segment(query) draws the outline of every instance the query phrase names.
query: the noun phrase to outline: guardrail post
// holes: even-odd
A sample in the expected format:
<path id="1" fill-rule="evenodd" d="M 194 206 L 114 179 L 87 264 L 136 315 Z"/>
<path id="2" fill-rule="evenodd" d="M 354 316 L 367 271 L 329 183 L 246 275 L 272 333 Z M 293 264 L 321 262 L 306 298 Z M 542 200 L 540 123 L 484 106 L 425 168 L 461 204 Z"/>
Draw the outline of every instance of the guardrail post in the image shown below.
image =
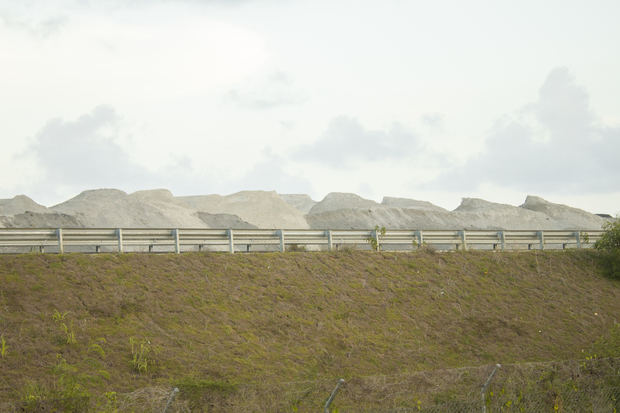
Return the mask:
<path id="1" fill-rule="evenodd" d="M 123 247 L 123 237 L 122 228 L 118 228 L 117 231 L 118 247 L 118 251 L 119 253 L 123 253 L 124 252 Z"/>
<path id="2" fill-rule="evenodd" d="M 506 246 L 505 243 L 505 232 L 503 231 L 499 231 L 500 245 L 501 250 L 504 251 Z"/>
<path id="3" fill-rule="evenodd" d="M 180 250 L 179 233 L 179 229 L 177 228 L 178 229 L 174 229 L 173 232 L 175 243 L 175 252 L 176 254 L 180 254 Z"/>
<path id="4" fill-rule="evenodd" d="M 466 232 L 467 231 L 464 230 L 460 231 L 461 243 L 463 250 L 467 250 L 467 245 Z"/>
<path id="5" fill-rule="evenodd" d="M 422 231 L 416 231 L 416 235 L 418 242 L 418 248 L 421 248 L 423 244 L 423 235 Z"/>
<path id="6" fill-rule="evenodd" d="M 331 230 L 327 230 L 326 232 L 328 244 L 328 251 L 332 251 L 333 249 L 333 243 L 332 234 Z"/>
<path id="7" fill-rule="evenodd" d="M 233 231 L 232 229 L 228 229 L 227 234 L 228 232 L 229 246 L 229 252 L 232 254 L 234 254 L 234 238 Z"/>
<path id="8" fill-rule="evenodd" d="M 541 250 L 544 250 L 544 235 L 543 231 L 539 231 L 537 232 L 539 240 L 539 245 Z"/>
<path id="9" fill-rule="evenodd" d="M 59 249 L 59 253 L 62 254 L 64 253 L 64 249 L 63 232 L 62 228 L 58 228 L 57 231 L 58 245 Z"/>
<path id="10" fill-rule="evenodd" d="M 581 243 L 580 231 L 576 231 L 575 234 L 576 241 L 577 247 L 578 248 L 582 248 Z"/>
<path id="11" fill-rule="evenodd" d="M 285 242 L 284 231 L 281 229 L 277 231 L 277 232 L 279 236 L 280 248 L 280 252 L 285 252 Z"/>

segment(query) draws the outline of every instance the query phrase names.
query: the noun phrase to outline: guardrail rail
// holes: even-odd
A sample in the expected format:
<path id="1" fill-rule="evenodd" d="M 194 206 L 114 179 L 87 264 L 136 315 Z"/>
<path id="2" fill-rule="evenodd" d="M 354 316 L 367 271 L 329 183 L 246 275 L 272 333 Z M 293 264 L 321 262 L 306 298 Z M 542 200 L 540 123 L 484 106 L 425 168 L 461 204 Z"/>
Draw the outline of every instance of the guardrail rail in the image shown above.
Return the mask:
<path id="1" fill-rule="evenodd" d="M 0 233 L 0 252 L 10 253 L 29 252 L 95 252 L 110 251 L 122 253 L 128 251 L 164 251 L 180 253 L 184 251 L 206 250 L 235 252 L 255 250 L 270 250 L 283 251 L 308 247 L 332 251 L 343 247 L 374 248 L 384 250 L 400 250 L 413 249 L 428 245 L 441 249 L 506 249 L 589 248 L 602 236 L 603 230 L 412 230 L 362 230 L 220 229 L 169 228 L 157 229 L 117 228 L 1 228 Z"/>

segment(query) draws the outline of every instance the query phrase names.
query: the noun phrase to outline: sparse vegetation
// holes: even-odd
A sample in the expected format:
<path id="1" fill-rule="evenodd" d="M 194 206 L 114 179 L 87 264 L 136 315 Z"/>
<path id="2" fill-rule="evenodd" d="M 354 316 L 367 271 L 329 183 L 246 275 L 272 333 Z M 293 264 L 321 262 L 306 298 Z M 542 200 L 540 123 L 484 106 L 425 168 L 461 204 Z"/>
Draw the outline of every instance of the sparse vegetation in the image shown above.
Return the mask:
<path id="1" fill-rule="evenodd" d="M 374 229 L 374 234 L 376 234 L 371 236 L 366 239 L 366 240 L 370 245 L 372 250 L 377 251 L 380 249 L 380 242 L 381 238 L 385 236 L 386 232 L 386 228 L 384 227 L 379 227 L 377 224 Z"/>
<path id="2" fill-rule="evenodd" d="M 453 400 L 455 390 L 447 384 L 471 380 L 479 403 L 478 379 L 489 372 L 474 366 L 579 359 L 596 373 L 606 358 L 620 356 L 620 330 L 614 322 L 620 310 L 620 289 L 616 281 L 600 276 L 596 264 L 596 250 L 447 253 L 424 250 L 402 253 L 352 251 L 327 253 L 188 254 L 10 255 L 0 256 L 0 330 L 10 346 L 8 356 L 0 360 L 0 410 L 12 411 L 2 403 L 18 408 L 69 410 L 86 408 L 90 411 L 161 411 L 173 386 L 181 388 L 174 405 L 201 411 L 317 411 L 340 376 L 348 381 L 332 406 L 341 411 L 390 408 L 429 409 L 436 400 Z M 506 387 L 506 401 L 517 403 L 517 387 Z"/>

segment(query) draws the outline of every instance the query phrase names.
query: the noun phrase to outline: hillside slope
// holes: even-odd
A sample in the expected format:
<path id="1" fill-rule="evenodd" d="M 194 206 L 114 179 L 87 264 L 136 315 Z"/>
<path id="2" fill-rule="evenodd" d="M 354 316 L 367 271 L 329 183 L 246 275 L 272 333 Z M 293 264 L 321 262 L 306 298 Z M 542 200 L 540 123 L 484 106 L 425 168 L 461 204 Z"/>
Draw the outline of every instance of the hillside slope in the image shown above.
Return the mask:
<path id="1" fill-rule="evenodd" d="M 355 251 L 332 253 L 195 254 L 0 255 L 0 333 L 7 348 L 0 359 L 0 408 L 45 403 L 46 397 L 66 397 L 89 404 L 106 403 L 106 392 L 128 393 L 135 390 L 178 385 L 182 389 L 180 397 L 199 411 L 317 411 L 326 395 L 305 391 L 308 381 L 320 381 L 328 392 L 338 376 L 348 379 L 380 375 L 393 376 L 417 371 L 488 364 L 580 358 L 592 343 L 611 329 L 620 312 L 620 284 L 599 276 L 590 251 L 569 250 L 560 252 L 540 251 L 505 253 L 478 252 L 446 253 L 423 251 L 412 253 L 375 253 Z M 356 402 L 345 391 L 339 398 L 340 406 L 355 411 Z M 379 400 L 364 407 L 381 407 L 387 400 Z M 208 389 L 207 395 L 196 396 L 195 388 Z M 284 394 L 277 394 L 282 385 L 294 389 Z M 392 400 L 392 404 L 406 406 L 408 402 Z"/>

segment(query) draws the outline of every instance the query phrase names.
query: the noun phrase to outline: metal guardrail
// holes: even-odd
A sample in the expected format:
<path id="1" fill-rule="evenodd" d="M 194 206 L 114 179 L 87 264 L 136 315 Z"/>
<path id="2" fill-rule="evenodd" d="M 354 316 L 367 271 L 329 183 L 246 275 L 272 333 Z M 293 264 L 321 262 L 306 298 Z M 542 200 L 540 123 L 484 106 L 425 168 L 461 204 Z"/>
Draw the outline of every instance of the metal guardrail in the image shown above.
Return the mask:
<path id="1" fill-rule="evenodd" d="M 56 229 L 2 228 L 0 232 L 0 252 L 48 251 L 64 253 L 70 250 L 100 252 L 103 248 L 121 253 L 128 250 L 147 250 L 151 253 L 156 246 L 178 253 L 188 250 L 223 249 L 231 253 L 244 250 L 249 251 L 252 246 L 265 247 L 285 252 L 288 246 L 314 246 L 331 251 L 343 246 L 374 245 L 378 249 L 399 249 L 429 245 L 445 249 L 513 249 L 584 248 L 591 247 L 602 235 L 602 230 L 574 231 L 543 230 L 509 230 L 503 231 L 469 230 L 330 230 L 216 229 L 145 229 L 123 228 L 84 229 L 60 228 Z"/>

